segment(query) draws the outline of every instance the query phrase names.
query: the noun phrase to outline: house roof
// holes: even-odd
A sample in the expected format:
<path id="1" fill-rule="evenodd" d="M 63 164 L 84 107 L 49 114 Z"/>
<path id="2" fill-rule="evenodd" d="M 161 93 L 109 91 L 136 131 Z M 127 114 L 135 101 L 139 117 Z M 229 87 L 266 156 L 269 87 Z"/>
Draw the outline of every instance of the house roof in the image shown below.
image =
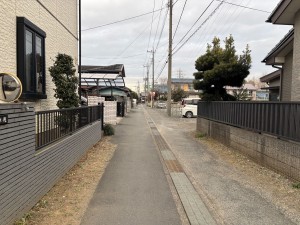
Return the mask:
<path id="1" fill-rule="evenodd" d="M 277 58 L 275 57 L 283 57 L 287 55 L 293 48 L 294 33 L 294 29 L 291 29 L 280 41 L 268 54 L 262 61 L 268 65 L 280 65 L 282 64 L 282 60 L 280 60 Z"/>
<path id="2" fill-rule="evenodd" d="M 269 22 L 275 24 L 280 24 L 293 25 L 294 23 L 294 19 L 295 15 L 300 8 L 300 1 L 298 0 L 281 0 L 270 15 L 266 22 Z"/>
<path id="3" fill-rule="evenodd" d="M 263 82 L 268 82 L 279 77 L 280 77 L 281 73 L 281 70 L 277 70 L 260 78 L 260 81 Z"/>
<path id="4" fill-rule="evenodd" d="M 122 64 L 113 64 L 115 65 L 104 66 L 86 65 L 82 65 L 81 68 L 81 72 L 84 73 L 93 73 L 110 74 L 118 74 L 122 77 L 125 77 L 125 72 L 124 65 Z"/>
<path id="5" fill-rule="evenodd" d="M 171 81 L 171 83 L 175 83 L 186 84 L 192 84 L 194 80 L 195 79 L 189 78 L 191 79 L 187 78 L 172 78 Z"/>
<path id="6" fill-rule="evenodd" d="M 225 86 L 225 89 L 228 90 L 243 90 L 241 89 L 248 90 L 257 90 L 257 88 L 253 85 L 249 83 L 247 83 L 241 86 L 242 87 L 237 87 Z"/>
<path id="7" fill-rule="evenodd" d="M 81 85 L 84 86 L 90 87 L 91 86 L 97 86 L 101 87 L 110 86 L 118 86 L 125 87 L 124 76 L 125 78 L 125 72 L 124 65 L 122 64 L 114 64 L 116 65 L 104 66 L 84 66 L 86 65 L 81 66 Z"/>

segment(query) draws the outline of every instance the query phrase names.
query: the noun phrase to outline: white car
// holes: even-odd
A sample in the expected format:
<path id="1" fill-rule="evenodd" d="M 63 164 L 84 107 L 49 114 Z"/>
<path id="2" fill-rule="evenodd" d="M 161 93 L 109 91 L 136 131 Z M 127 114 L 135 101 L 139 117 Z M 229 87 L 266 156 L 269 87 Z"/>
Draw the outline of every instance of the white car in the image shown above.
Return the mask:
<path id="1" fill-rule="evenodd" d="M 197 116 L 198 100 L 199 102 L 200 98 L 185 98 L 187 99 L 183 99 L 182 106 L 183 106 L 182 109 L 182 116 L 184 117 L 191 118 L 195 116 Z"/>

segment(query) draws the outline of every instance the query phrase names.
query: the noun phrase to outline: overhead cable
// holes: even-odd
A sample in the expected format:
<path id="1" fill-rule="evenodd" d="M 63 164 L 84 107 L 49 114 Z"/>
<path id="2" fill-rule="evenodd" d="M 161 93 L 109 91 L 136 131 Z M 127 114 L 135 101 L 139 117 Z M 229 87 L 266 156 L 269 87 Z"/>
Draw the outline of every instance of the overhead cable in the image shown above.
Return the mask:
<path id="1" fill-rule="evenodd" d="M 185 0 L 185 1 L 181 14 L 179 19 L 174 33 L 173 36 L 172 40 L 174 40 L 174 38 L 176 34 L 178 28 L 181 21 L 182 16 L 185 9 L 185 8 L 187 1 L 188 0 Z"/>
<path id="2" fill-rule="evenodd" d="M 202 17 L 205 13 L 210 7 L 215 0 L 212 0 L 210 3 L 201 14 L 197 19 L 192 26 L 181 39 L 174 48 L 176 48 L 184 39 L 192 29 Z"/>
<path id="3" fill-rule="evenodd" d="M 149 12 L 135 16 L 128 18 L 120 20 L 105 24 L 89 28 L 85 29 L 80 30 L 82 31 L 86 31 L 95 29 L 111 25 L 115 24 L 129 20 L 133 19 L 147 15 L 163 10 L 165 8 L 160 8 L 162 9 L 159 9 Z"/>
<path id="4" fill-rule="evenodd" d="M 257 11 L 261 12 L 268 13 L 270 14 L 271 12 L 255 8 L 249 7 L 242 5 L 237 4 L 225 1 L 223 1 L 224 3 L 240 7 L 248 9 Z M 223 0 L 215 0 L 220 2 Z"/>
<path id="5" fill-rule="evenodd" d="M 223 2 L 221 2 L 210 14 L 201 24 L 189 37 L 185 40 L 183 44 L 174 51 L 174 50 L 173 48 L 172 55 L 173 55 L 177 53 L 190 39 L 194 36 L 205 23 L 212 17 L 221 6 L 222 4 L 223 6 Z"/>

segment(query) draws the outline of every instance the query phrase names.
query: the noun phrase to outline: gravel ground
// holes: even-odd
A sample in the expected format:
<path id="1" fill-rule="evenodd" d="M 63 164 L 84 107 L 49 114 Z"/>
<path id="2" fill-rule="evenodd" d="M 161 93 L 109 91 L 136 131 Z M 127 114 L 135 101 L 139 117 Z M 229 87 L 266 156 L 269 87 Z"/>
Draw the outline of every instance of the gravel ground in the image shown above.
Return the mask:
<path id="1" fill-rule="evenodd" d="M 252 224 L 275 225 L 300 224 L 300 190 L 293 187 L 294 182 L 281 175 L 274 172 L 255 163 L 246 157 L 207 137 L 196 138 L 196 118 L 191 119 L 181 118 L 167 118 L 165 114 L 162 110 L 148 110 L 151 116 L 154 120 L 159 130 L 166 140 L 200 195 L 208 206 L 209 206 L 220 224 Z"/>

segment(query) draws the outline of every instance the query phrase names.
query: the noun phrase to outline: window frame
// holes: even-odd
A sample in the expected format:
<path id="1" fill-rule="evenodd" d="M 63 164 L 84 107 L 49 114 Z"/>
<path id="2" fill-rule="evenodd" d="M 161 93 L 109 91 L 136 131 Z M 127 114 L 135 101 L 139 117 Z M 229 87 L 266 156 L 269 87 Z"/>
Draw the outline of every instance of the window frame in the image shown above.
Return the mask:
<path id="1" fill-rule="evenodd" d="M 45 53 L 45 43 L 46 33 L 41 29 L 24 17 L 17 17 L 17 74 L 21 81 L 24 88 L 22 93 L 21 98 L 28 99 L 47 99 L 46 90 L 46 71 L 45 66 L 46 68 Z M 33 34 L 32 43 L 32 48 L 34 56 L 32 60 L 33 71 L 31 75 L 33 80 L 34 86 L 34 91 L 26 90 L 27 85 L 26 74 L 26 29 Z M 36 48 L 36 37 L 41 38 L 42 42 L 41 50 L 42 52 L 42 92 L 38 92 L 37 87 L 37 71 Z"/>

